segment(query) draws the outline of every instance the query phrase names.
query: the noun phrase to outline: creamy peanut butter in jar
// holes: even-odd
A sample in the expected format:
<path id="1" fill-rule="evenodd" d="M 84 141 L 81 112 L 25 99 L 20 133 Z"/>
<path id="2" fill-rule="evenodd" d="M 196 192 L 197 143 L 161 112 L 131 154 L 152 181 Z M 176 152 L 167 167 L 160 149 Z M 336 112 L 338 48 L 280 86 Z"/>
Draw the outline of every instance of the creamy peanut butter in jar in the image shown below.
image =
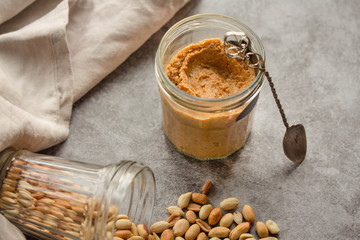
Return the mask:
<path id="1" fill-rule="evenodd" d="M 164 36 L 157 51 L 155 67 L 162 103 L 164 133 L 177 150 L 187 155 L 201 160 L 210 159 L 222 159 L 243 147 L 250 133 L 256 101 L 263 82 L 263 73 L 248 67 L 243 61 L 231 58 L 225 55 L 222 40 L 225 34 L 230 31 L 243 32 L 247 35 L 252 43 L 252 48 L 264 58 L 264 50 L 260 40 L 252 31 L 238 20 L 221 15 L 209 14 L 191 16 L 174 25 Z"/>

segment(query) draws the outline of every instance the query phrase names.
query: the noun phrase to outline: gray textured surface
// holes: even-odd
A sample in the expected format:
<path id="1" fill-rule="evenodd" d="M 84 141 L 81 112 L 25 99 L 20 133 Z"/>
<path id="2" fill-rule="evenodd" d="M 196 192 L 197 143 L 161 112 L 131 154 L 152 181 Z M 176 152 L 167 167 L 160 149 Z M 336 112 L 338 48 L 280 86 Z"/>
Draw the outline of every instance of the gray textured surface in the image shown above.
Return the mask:
<path id="1" fill-rule="evenodd" d="M 232 196 L 239 198 L 241 206 L 246 203 L 253 206 L 258 220 L 265 221 L 270 218 L 276 221 L 282 229 L 278 239 L 360 239 L 360 113 L 359 109 L 360 99 L 360 49 L 360 1 L 233 1 L 206 0 L 194 1 L 187 5 L 167 24 L 154 35 L 137 51 L 74 106 L 70 129 L 70 135 L 67 141 L 44 152 L 55 155 L 105 165 L 123 159 L 137 160 L 151 167 L 156 177 L 157 189 L 153 221 L 166 219 L 168 215 L 164 208 L 175 204 L 179 194 L 189 191 L 199 191 L 206 180 L 212 180 L 216 187 L 209 197 L 215 206 L 224 198 Z M 194 14 L 211 12 L 225 14 L 239 19 L 253 29 L 263 41 L 267 56 L 267 67 L 273 79 L 290 124 L 303 123 L 307 131 L 308 151 L 305 161 L 299 167 L 287 160 L 282 151 L 282 140 L 285 130 L 267 83 L 263 87 L 256 111 L 252 134 L 244 148 L 225 160 L 202 162 L 186 157 L 175 151 L 163 134 L 160 100 L 154 75 L 154 57 L 159 41 L 168 28 L 180 19 Z"/>

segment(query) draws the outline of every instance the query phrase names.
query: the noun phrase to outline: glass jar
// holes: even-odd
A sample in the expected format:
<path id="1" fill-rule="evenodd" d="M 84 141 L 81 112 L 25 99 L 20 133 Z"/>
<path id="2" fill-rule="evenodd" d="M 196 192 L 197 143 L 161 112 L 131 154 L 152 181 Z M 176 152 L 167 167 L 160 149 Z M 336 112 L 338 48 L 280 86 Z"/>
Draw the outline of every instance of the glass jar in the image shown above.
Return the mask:
<path id="1" fill-rule="evenodd" d="M 72 161 L 62 158 L 37 154 L 24 150 L 16 151 L 12 149 L 7 149 L 0 154 L 0 212 L 24 232 L 42 239 L 111 239 L 122 234 L 131 234 L 119 231 L 118 220 L 130 218 L 132 225 L 140 223 L 149 224 L 153 210 L 155 194 L 155 181 L 151 169 L 139 163 L 128 161 L 124 161 L 104 167 L 97 165 Z M 125 223 L 131 222 L 125 219 Z"/>
<path id="2" fill-rule="evenodd" d="M 211 14 L 202 14 L 189 17 L 182 20 L 169 29 L 163 37 L 158 47 L 155 59 L 155 72 L 159 88 L 162 104 L 164 133 L 177 150 L 184 154 L 201 160 L 210 159 L 221 159 L 226 157 L 243 147 L 249 135 L 253 120 L 254 111 L 253 110 L 263 83 L 263 72 L 259 71 L 255 69 L 255 78 L 248 87 L 238 93 L 227 97 L 211 99 L 209 98 L 202 98 L 188 94 L 175 86 L 167 76 L 165 70 L 170 62 L 179 51 L 190 44 L 198 43 L 207 39 L 217 38 L 222 40 L 227 32 L 231 31 L 242 32 L 248 36 L 251 42 L 252 51 L 260 54 L 265 61 L 265 54 L 263 46 L 258 36 L 250 29 L 238 20 L 223 15 Z"/>

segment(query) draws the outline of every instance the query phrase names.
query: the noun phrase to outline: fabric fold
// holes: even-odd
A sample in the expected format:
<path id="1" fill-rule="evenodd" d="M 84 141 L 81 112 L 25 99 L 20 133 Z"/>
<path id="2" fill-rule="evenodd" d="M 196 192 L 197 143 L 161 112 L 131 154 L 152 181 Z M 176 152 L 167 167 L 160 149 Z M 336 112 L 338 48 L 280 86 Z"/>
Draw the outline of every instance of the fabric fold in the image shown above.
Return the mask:
<path id="1" fill-rule="evenodd" d="M 123 62 L 133 52 L 174 15 L 188 0 L 155 0 L 151 1 L 141 0 L 126 1 L 122 0 L 97 1 L 93 0 L 52 0 L 28 0 L 24 1 L 12 0 L 4 0 L 0 5 L 12 10 L 6 15 L 1 15 L 0 26 L 0 151 L 10 146 L 17 148 L 26 148 L 32 151 L 39 151 L 57 144 L 65 140 L 69 134 L 69 126 L 72 108 L 72 104 L 84 95 Z"/>
<path id="2" fill-rule="evenodd" d="M 1 150 L 10 146 L 17 148 L 25 148 L 36 151 L 46 148 L 65 140 L 69 132 L 68 125 L 70 120 L 72 105 L 72 77 L 70 55 L 66 39 L 66 25 L 68 21 L 68 4 L 65 0 L 54 7 L 51 12 L 44 15 L 42 10 L 37 11 L 38 7 L 53 8 L 45 1 L 37 1 L 16 19 L 15 17 L 0 27 L 0 109 L 0 137 Z M 30 22 L 26 25 L 22 25 L 21 22 Z"/>
<path id="3" fill-rule="evenodd" d="M 17 15 L 20 12 L 30 5 L 30 4 L 34 2 L 36 0 L 1 0 L 0 3 L 0 24 L 1 24 L 6 21 Z"/>
<path id="4" fill-rule="evenodd" d="M 110 0 L 106 1 L 99 1 L 95 5 L 93 1 L 78 1 L 71 6 L 70 11 L 70 18 L 67 30 L 74 74 L 74 101 L 78 100 L 100 81 L 111 72 L 139 47 L 154 33 L 172 17 L 177 10 L 185 4 L 189 0 L 173 0 L 169 1 L 159 0 L 153 0 L 151 1 L 143 0 L 121 1 L 115 0 Z"/>
<path id="5" fill-rule="evenodd" d="M 0 229 L 1 233 L 0 236 L 0 240 L 26 240 L 26 239 L 19 229 L 17 228 L 8 221 L 5 217 L 0 214 Z"/>

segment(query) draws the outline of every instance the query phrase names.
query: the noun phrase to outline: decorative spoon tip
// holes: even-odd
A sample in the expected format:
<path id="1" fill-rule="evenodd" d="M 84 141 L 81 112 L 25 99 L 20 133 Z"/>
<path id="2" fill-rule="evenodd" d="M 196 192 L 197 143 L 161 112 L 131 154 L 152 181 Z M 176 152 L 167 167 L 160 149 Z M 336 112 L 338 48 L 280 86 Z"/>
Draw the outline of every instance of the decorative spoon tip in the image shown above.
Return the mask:
<path id="1" fill-rule="evenodd" d="M 301 124 L 296 124 L 298 125 L 294 125 L 289 128 L 287 128 L 283 141 L 283 147 L 285 155 L 292 161 L 299 164 L 304 160 L 306 153 L 307 149 L 307 145 L 306 134 L 304 126 Z"/>

